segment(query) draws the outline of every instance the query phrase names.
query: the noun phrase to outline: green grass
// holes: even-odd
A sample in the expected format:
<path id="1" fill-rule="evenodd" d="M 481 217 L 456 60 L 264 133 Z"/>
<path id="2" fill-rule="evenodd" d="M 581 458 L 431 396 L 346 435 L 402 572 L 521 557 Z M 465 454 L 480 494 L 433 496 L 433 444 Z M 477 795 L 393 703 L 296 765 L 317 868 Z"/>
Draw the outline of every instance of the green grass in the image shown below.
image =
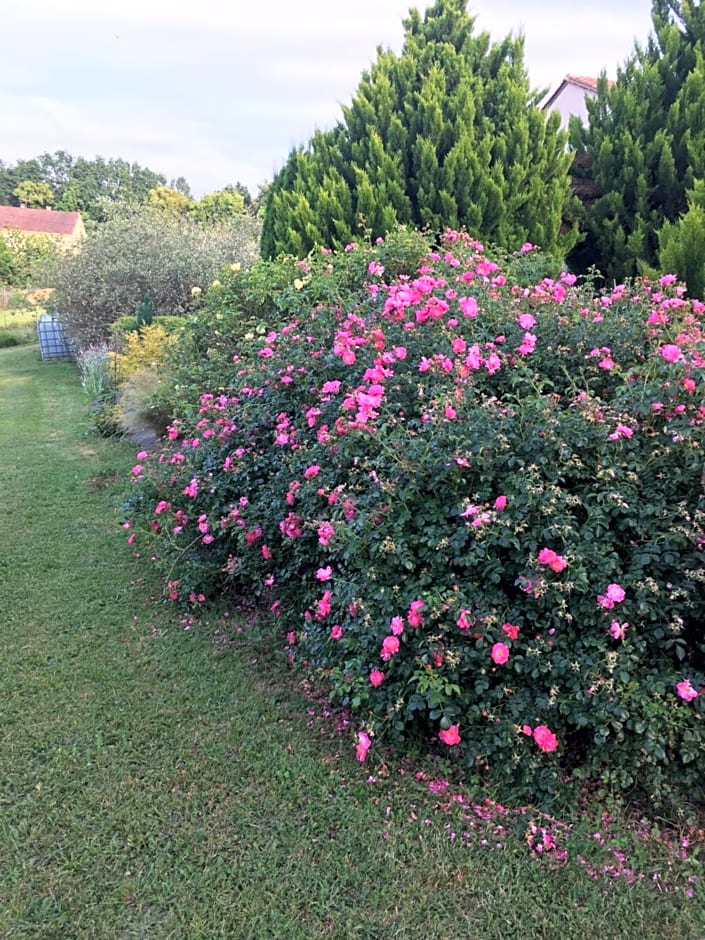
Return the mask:
<path id="1" fill-rule="evenodd" d="M 117 505 L 135 451 L 131 445 L 88 434 L 87 404 L 72 363 L 40 363 L 36 347 L 0 350 L 0 436 L 3 508 L 0 528 L 0 937 L 75 940 L 99 938 L 236 938 L 416 938 L 430 940 L 588 937 L 698 940 L 705 937 L 705 902 L 699 882 L 691 899 L 681 889 L 696 860 L 678 866 L 664 850 L 624 835 L 624 846 L 647 878 L 630 886 L 626 878 L 589 878 L 577 858 L 573 834 L 568 863 L 554 870 L 534 859 L 521 839 L 462 816 L 464 806 L 429 792 L 427 780 L 416 780 L 414 767 L 392 758 L 363 767 L 354 762 L 351 733 L 333 731 L 298 679 L 287 674 L 272 651 L 248 638 L 225 637 L 225 617 L 185 630 L 156 599 L 146 559 L 134 559 L 126 547 Z M 650 878 L 656 870 L 670 891 L 658 891 Z M 593 807 L 578 828 L 591 835 Z"/>
<path id="2" fill-rule="evenodd" d="M 11 307 L 7 308 L 0 308 L 0 348 L 4 348 L 37 343 L 37 320 L 43 311 L 37 308 L 27 307 Z"/>

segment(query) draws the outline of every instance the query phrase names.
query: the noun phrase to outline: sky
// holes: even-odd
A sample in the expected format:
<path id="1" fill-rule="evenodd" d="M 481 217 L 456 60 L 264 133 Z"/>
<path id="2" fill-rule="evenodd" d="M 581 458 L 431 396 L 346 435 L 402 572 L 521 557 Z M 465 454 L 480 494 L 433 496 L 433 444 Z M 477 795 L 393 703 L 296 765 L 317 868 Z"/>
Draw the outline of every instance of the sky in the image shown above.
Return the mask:
<path id="1" fill-rule="evenodd" d="M 315 130 L 332 127 L 341 116 L 341 105 L 351 102 L 363 71 L 374 62 L 379 45 L 399 53 L 403 43 L 403 23 L 410 7 L 425 10 L 432 0 L 194 0 L 2 0 L 3 67 L 0 71 L 0 158 L 5 164 L 59 150 L 82 157 L 119 157 L 165 175 L 168 181 L 183 175 L 196 197 L 241 181 L 253 194 L 281 168 L 293 146 L 306 144 Z M 633 51 L 635 41 L 645 43 L 651 30 L 650 0 L 584 0 L 583 4 L 557 0 L 469 0 L 469 10 L 475 17 L 475 32 L 489 32 L 495 40 L 512 33 L 525 35 L 525 61 L 534 88 L 555 89 L 566 74 L 596 76 L 604 69 L 611 78 Z"/>

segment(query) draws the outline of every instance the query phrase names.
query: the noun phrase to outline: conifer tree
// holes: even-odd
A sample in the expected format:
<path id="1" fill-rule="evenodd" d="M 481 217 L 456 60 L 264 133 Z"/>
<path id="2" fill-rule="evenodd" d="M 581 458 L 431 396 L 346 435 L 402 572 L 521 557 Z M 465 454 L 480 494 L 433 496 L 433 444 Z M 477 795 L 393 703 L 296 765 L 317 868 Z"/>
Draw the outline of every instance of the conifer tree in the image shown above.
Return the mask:
<path id="1" fill-rule="evenodd" d="M 317 132 L 305 148 L 294 148 L 269 190 L 263 226 L 262 251 L 267 258 L 280 253 L 304 254 L 316 244 L 339 247 L 364 232 L 374 238 L 403 223 L 440 231 L 448 227 L 466 227 L 472 235 L 511 249 L 531 240 L 548 253 L 562 255 L 575 241 L 575 232 L 561 232 L 565 208 L 571 199 L 568 172 L 571 160 L 557 114 L 546 117 L 539 109 L 524 64 L 523 36 L 492 43 L 488 34 L 474 34 L 474 19 L 466 10 L 466 0 L 436 0 L 423 16 L 413 9 L 405 21 L 405 42 L 400 56 L 382 48 L 368 71 L 364 72 L 352 102 L 343 109 L 342 119 L 331 131 Z"/>
<path id="2" fill-rule="evenodd" d="M 661 271 L 676 274 L 686 285 L 688 293 L 693 298 L 705 298 L 705 183 L 696 180 L 695 189 L 688 192 L 688 211 L 675 222 L 666 221 L 658 233 L 659 250 L 658 258 Z"/>
<path id="3" fill-rule="evenodd" d="M 588 211 L 585 219 L 586 243 L 583 254 L 610 279 L 622 280 L 658 265 L 659 233 L 665 222 L 674 221 L 688 211 L 687 190 L 692 189 L 697 179 L 705 179 L 705 9 L 695 0 L 654 0 L 652 7 L 653 31 L 645 46 L 636 45 L 633 53 L 621 69 L 612 88 L 604 75 L 599 79 L 597 99 L 588 103 L 589 125 L 577 134 L 577 145 L 591 160 L 593 178 L 601 194 Z"/>

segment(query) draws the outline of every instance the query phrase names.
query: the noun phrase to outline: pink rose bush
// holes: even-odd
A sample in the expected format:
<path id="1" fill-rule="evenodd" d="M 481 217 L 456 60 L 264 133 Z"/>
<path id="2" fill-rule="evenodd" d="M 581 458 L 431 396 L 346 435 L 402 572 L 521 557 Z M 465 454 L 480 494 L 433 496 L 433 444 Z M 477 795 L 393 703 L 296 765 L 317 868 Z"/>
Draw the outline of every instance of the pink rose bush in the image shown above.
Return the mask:
<path id="1" fill-rule="evenodd" d="M 469 780 L 493 779 L 525 795 L 545 800 L 586 778 L 601 778 L 615 789 L 637 787 L 661 803 L 700 792 L 705 778 L 705 672 L 703 564 L 705 521 L 702 482 L 705 346 L 704 303 L 685 299 L 678 283 L 639 281 L 595 294 L 540 258 L 530 243 L 510 258 L 491 257 L 467 235 L 454 233 L 425 253 L 407 232 L 373 247 L 311 256 L 301 289 L 290 287 L 300 271 L 290 259 L 255 264 L 250 272 L 225 273 L 173 354 L 167 386 L 182 389 L 166 441 L 140 457 L 125 506 L 130 538 L 164 572 L 166 598 L 186 606 L 222 596 L 256 598 L 276 636 L 295 635 L 286 655 L 325 682 L 336 700 L 359 715 L 357 754 L 367 755 L 370 734 L 402 743 L 420 735 L 463 765 Z"/>

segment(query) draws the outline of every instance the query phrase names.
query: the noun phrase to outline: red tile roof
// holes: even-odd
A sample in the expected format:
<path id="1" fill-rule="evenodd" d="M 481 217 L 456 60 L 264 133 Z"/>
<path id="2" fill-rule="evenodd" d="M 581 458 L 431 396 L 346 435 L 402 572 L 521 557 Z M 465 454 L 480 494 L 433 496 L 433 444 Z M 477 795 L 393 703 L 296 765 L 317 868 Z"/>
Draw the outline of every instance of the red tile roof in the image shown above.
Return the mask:
<path id="1" fill-rule="evenodd" d="M 584 87 L 588 90 L 597 92 L 597 79 L 593 77 L 579 76 L 568 74 L 563 81 Z"/>
<path id="2" fill-rule="evenodd" d="M 8 206 L 0 206 L 0 228 L 17 228 L 23 231 L 28 232 L 67 236 L 73 235 L 76 227 L 81 221 L 80 213 L 43 209 L 33 209 Z"/>

